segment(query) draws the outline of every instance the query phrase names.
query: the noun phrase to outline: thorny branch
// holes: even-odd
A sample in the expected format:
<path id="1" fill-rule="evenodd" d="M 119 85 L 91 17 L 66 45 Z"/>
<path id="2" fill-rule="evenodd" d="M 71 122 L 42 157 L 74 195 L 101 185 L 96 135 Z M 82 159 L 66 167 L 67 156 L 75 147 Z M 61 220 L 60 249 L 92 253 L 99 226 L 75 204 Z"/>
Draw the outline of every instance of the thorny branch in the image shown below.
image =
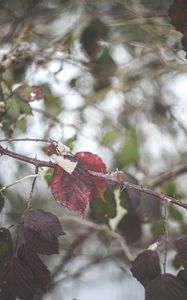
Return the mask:
<path id="1" fill-rule="evenodd" d="M 134 184 L 126 181 L 122 179 L 118 172 L 109 173 L 107 174 L 91 171 L 89 171 L 90 174 L 104 179 L 107 181 L 117 184 L 123 189 L 132 189 L 152 196 L 157 198 L 161 201 L 167 201 L 167 203 L 171 203 L 184 208 L 187 209 L 187 203 L 181 201 L 173 197 L 167 196 L 160 192 L 155 191 L 149 188 Z M 5 148 L 0 145 L 0 156 L 1 156 L 5 155 L 28 163 L 34 165 L 36 169 L 37 168 L 42 167 L 55 168 L 56 164 L 50 161 L 46 161 L 40 160 L 36 158 L 32 158 L 15 152 L 11 151 L 6 148 Z M 0 142 L 2 141 L 1 139 Z"/>

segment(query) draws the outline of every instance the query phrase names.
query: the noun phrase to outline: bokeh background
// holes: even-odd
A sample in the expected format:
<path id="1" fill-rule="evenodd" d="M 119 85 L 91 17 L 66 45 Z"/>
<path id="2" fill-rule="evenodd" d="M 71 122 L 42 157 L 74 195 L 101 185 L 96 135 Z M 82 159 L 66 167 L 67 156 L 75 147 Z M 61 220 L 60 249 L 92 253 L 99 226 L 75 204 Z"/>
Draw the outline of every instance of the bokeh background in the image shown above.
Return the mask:
<path id="1" fill-rule="evenodd" d="M 122 170 L 126 180 L 135 183 L 139 182 L 151 187 L 160 174 L 186 162 L 187 148 L 187 108 L 186 104 L 187 68 L 185 56 L 180 40 L 182 35 L 172 26 L 168 12 L 172 1 L 134 0 L 121 1 L 99 0 L 58 0 L 54 1 L 0 0 L 0 57 L 0 138 L 50 138 L 58 140 L 71 147 L 72 151 L 90 151 L 100 156 L 105 162 L 109 171 Z M 82 300 L 101 299 L 115 300 L 126 299 L 139 300 L 144 298 L 144 289 L 131 275 L 129 257 L 134 257 L 156 240 L 161 239 L 159 250 L 162 258 L 163 251 L 162 238 L 164 227 L 161 205 L 157 200 L 136 192 L 119 191 L 118 187 L 111 185 L 106 192 L 104 205 L 100 199 L 95 199 L 87 210 L 86 216 L 82 218 L 58 205 L 52 197 L 48 181 L 44 170 L 38 179 L 33 200 L 33 206 L 42 208 L 58 215 L 67 234 L 60 239 L 60 254 L 51 258 L 43 257 L 52 272 L 53 281 L 46 293 L 37 295 L 36 299 Z M 25 208 L 32 181 L 28 179 L 4 191 L 1 197 L 1 203 L 5 202 L 0 218 L 0 224 L 9 226 L 18 220 Z M 0 158 L 0 181 L 2 187 L 34 172 L 32 167 L 4 156 Z M 19 100 L 11 92 L 20 84 L 37 85 L 43 89 L 44 100 L 30 102 L 28 107 L 22 107 Z M 14 151 L 30 156 L 48 160 L 45 144 L 30 142 L 2 143 Z M 155 188 L 169 195 L 185 200 L 187 193 L 185 174 L 161 183 Z M 174 207 L 169 207 L 170 240 L 186 232 L 187 228 L 185 211 Z M 174 274 L 178 266 L 174 258 L 174 252 L 171 248 L 168 258 L 168 267 Z"/>

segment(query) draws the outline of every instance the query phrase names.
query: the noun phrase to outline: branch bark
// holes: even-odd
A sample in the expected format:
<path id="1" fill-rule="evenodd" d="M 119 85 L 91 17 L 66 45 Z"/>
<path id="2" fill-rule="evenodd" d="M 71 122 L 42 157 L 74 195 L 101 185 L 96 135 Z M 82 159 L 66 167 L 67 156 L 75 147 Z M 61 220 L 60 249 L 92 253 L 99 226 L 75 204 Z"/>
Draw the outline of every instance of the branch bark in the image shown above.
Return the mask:
<path id="1" fill-rule="evenodd" d="M 187 203 L 184 202 L 174 198 L 174 197 L 167 196 L 160 192 L 155 191 L 150 188 L 146 187 L 144 187 L 141 185 L 137 185 L 126 181 L 122 179 L 122 175 L 120 177 L 118 172 L 109 173 L 107 174 L 91 171 L 87 170 L 91 175 L 99 177 L 104 179 L 109 182 L 112 182 L 119 185 L 122 189 L 132 189 L 152 196 L 157 198 L 159 201 L 164 202 L 166 201 L 173 204 L 184 208 L 187 209 Z M 5 148 L 0 145 L 0 156 L 1 156 L 5 155 L 33 165 L 37 168 L 42 167 L 55 168 L 56 164 L 50 161 L 47 161 L 39 160 L 36 158 L 32 158 L 15 152 L 11 151 L 6 148 Z"/>

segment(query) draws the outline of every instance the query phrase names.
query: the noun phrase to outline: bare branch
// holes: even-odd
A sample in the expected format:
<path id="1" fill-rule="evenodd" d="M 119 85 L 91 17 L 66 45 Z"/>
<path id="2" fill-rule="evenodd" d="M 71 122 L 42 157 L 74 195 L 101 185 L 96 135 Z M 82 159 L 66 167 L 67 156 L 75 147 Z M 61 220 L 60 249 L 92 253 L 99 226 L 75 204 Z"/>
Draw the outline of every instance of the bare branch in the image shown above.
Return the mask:
<path id="1" fill-rule="evenodd" d="M 170 170 L 169 171 L 164 173 L 159 176 L 158 176 L 152 181 L 151 188 L 154 188 L 163 184 L 166 182 L 174 179 L 178 176 L 183 174 L 187 172 L 187 163 L 186 163 L 182 165 L 177 167 L 177 168 Z"/>

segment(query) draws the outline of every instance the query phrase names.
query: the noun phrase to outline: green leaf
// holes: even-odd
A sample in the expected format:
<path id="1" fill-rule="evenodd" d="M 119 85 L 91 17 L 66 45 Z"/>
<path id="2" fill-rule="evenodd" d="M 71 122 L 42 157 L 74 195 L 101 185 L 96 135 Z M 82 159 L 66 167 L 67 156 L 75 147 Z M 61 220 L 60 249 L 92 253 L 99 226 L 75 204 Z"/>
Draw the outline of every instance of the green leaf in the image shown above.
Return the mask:
<path id="1" fill-rule="evenodd" d="M 116 215 L 116 205 L 115 198 L 113 192 L 113 191 L 108 188 L 105 192 L 104 195 L 104 199 L 95 199 L 92 201 L 90 203 L 91 217 L 92 217 L 97 220 L 102 222 L 103 223 L 107 223 L 109 219 L 111 219 L 115 217 Z"/>
<path id="2" fill-rule="evenodd" d="M 130 137 L 128 141 L 124 144 L 120 152 L 119 157 L 119 164 L 123 166 L 128 165 L 132 163 L 136 163 L 139 159 L 139 151 L 137 137 L 136 132 L 134 128 L 133 127 L 130 131 Z"/>
<path id="3" fill-rule="evenodd" d="M 0 192 L 0 212 L 3 208 L 4 204 L 4 198 L 2 192 Z"/>
<path id="4" fill-rule="evenodd" d="M 176 193 L 176 185 L 175 181 L 171 181 L 166 183 L 162 186 L 162 189 L 163 193 L 169 196 L 173 197 Z"/>
<path id="5" fill-rule="evenodd" d="M 61 105 L 60 101 L 59 97 L 58 97 L 53 94 L 52 93 L 50 89 L 47 85 L 42 86 L 42 88 L 45 95 L 44 103 L 46 111 L 55 116 L 57 116 L 62 110 L 62 103 Z"/>
<path id="6" fill-rule="evenodd" d="M 117 130 L 112 130 L 107 132 L 103 135 L 103 136 L 101 140 L 101 144 L 104 145 L 109 145 L 113 143 L 119 136 L 119 133 L 115 131 Z"/>
<path id="7" fill-rule="evenodd" d="M 158 236 L 158 235 L 160 236 L 164 234 L 164 222 L 163 218 L 161 218 L 155 222 L 151 227 L 151 231 L 154 235 Z"/>
<path id="8" fill-rule="evenodd" d="M 170 205 L 169 210 L 169 216 L 174 220 L 181 223 L 183 220 L 183 216 L 181 212 L 173 205 Z"/>
<path id="9" fill-rule="evenodd" d="M 20 105 L 19 101 L 20 102 L 16 96 L 13 96 L 7 100 L 5 104 L 5 107 L 8 115 L 13 119 L 17 119 L 19 117 L 21 109 L 20 111 Z"/>
<path id="10" fill-rule="evenodd" d="M 29 103 L 22 101 L 19 102 L 21 113 L 24 113 L 28 115 L 32 115 L 32 109 Z"/>
<path id="11" fill-rule="evenodd" d="M 44 176 L 44 178 L 46 182 L 48 185 L 49 187 L 51 185 L 53 177 L 54 172 L 54 168 L 48 168 Z"/>

